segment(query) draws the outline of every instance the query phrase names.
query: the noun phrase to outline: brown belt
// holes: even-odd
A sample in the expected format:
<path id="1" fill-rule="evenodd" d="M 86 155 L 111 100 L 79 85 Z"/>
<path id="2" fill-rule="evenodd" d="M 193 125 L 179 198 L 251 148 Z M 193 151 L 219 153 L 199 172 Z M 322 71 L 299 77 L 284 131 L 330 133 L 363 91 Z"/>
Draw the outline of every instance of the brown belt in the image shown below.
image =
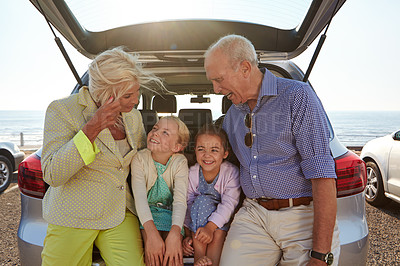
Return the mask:
<path id="1" fill-rule="evenodd" d="M 253 199 L 259 204 L 265 208 L 269 210 L 278 210 L 282 208 L 285 208 L 294 206 L 305 205 L 309 205 L 312 200 L 313 200 L 312 197 L 300 197 L 302 198 L 282 199 L 275 199 L 261 198 Z"/>

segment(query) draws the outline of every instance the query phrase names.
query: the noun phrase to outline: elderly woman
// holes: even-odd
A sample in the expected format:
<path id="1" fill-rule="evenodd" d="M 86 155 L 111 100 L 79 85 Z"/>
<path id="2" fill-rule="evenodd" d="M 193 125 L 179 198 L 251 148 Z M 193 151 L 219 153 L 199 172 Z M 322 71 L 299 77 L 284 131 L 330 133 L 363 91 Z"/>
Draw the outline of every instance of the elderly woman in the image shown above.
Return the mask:
<path id="1" fill-rule="evenodd" d="M 45 182 L 50 185 L 43 200 L 43 217 L 49 224 L 42 254 L 42 265 L 91 265 L 93 244 L 97 246 L 107 265 L 143 265 L 143 250 L 138 220 L 134 213 L 134 204 L 126 182 L 132 157 L 145 145 L 145 134 L 140 113 L 134 107 L 138 100 L 140 87 L 148 88 L 147 83 L 152 82 L 163 88 L 160 80 L 142 69 L 135 56 L 127 53 L 120 48 L 115 48 L 99 54 L 89 66 L 89 87 L 82 87 L 78 93 L 51 103 L 47 109 L 44 130 L 44 143 L 42 157 L 42 166 Z"/>

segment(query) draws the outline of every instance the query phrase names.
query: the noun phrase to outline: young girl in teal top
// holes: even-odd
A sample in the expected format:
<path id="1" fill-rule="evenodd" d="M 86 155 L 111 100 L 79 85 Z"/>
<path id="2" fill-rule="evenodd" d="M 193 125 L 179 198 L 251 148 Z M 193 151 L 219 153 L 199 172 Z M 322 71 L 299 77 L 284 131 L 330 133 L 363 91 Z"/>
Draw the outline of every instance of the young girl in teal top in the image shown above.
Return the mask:
<path id="1" fill-rule="evenodd" d="M 181 245 L 182 238 L 181 234 L 186 210 L 186 197 L 188 182 L 188 167 L 186 157 L 181 153 L 187 145 L 189 137 L 189 132 L 185 124 L 178 118 L 174 116 L 162 117 L 149 133 L 147 137 L 147 149 L 138 152 L 133 159 L 131 167 L 132 181 L 132 186 L 137 214 L 141 223 L 141 229 L 145 250 L 145 259 L 146 265 L 183 265 L 182 244 Z"/>

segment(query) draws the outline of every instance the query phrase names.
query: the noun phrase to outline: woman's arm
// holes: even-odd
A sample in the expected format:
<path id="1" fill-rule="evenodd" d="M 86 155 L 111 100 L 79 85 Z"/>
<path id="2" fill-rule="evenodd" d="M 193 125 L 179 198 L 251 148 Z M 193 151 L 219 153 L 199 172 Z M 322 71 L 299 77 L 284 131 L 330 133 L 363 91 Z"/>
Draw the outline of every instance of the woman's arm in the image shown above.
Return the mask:
<path id="1" fill-rule="evenodd" d="M 51 103 L 46 112 L 43 141 L 43 149 L 41 161 L 44 181 L 50 185 L 56 187 L 64 184 L 86 164 L 75 144 L 74 139 L 82 139 L 84 145 L 85 144 L 85 136 L 78 127 L 78 121 L 81 119 L 74 117 L 68 112 L 69 108 L 62 99 Z M 87 139 L 86 144 L 89 142 L 89 148 L 95 154 L 95 147 Z"/>
<path id="2" fill-rule="evenodd" d="M 119 101 L 113 102 L 111 97 L 103 106 L 99 108 L 86 124 L 81 128 L 84 121 L 78 102 L 78 94 L 68 98 L 52 102 L 47 109 L 45 121 L 43 146 L 42 161 L 41 159 L 45 182 L 55 187 L 64 184 L 83 167 L 94 161 L 96 155 L 99 151 L 94 141 L 99 133 L 104 129 L 115 124 L 117 118 L 120 110 L 120 105 Z"/>

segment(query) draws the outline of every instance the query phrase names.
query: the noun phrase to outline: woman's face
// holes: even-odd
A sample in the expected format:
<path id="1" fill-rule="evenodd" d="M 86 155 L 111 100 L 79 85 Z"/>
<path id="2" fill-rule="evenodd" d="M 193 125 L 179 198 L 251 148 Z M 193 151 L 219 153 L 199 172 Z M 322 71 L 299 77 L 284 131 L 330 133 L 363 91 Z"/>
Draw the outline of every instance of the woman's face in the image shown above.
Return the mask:
<path id="1" fill-rule="evenodd" d="M 129 112 L 133 109 L 136 104 L 138 104 L 139 92 L 140 84 L 138 83 L 134 83 L 132 87 L 123 94 L 119 99 L 120 104 L 121 108 L 121 112 Z"/>

